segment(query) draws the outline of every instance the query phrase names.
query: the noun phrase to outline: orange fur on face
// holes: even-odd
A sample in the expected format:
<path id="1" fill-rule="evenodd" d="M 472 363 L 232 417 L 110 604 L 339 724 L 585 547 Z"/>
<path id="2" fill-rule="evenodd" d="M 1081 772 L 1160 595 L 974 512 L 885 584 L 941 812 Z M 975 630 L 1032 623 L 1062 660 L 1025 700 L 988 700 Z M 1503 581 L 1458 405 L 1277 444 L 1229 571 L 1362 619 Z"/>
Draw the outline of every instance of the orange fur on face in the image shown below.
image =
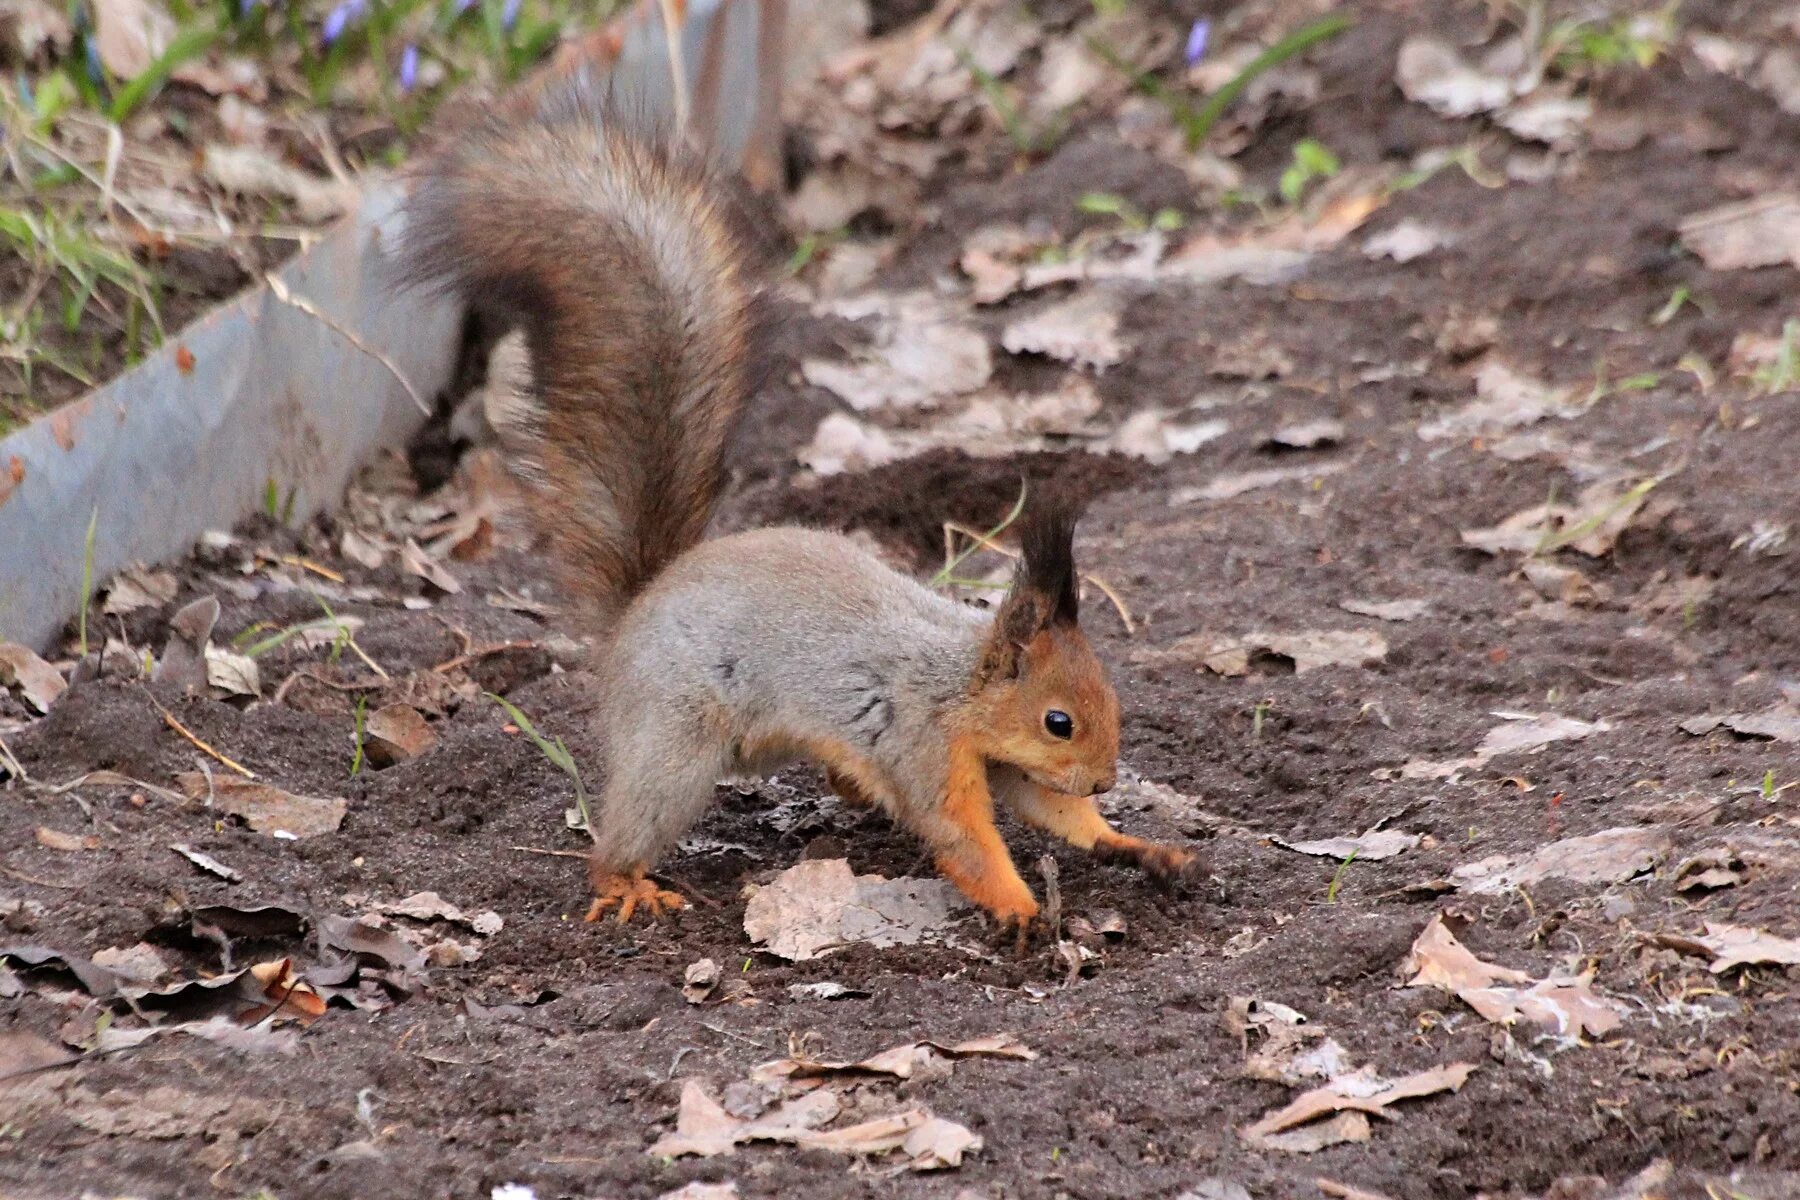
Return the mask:
<path id="1" fill-rule="evenodd" d="M 971 727 L 985 758 L 1016 766 L 1035 782 L 1056 792 L 1073 795 L 1088 795 L 1109 790 L 1115 781 L 1119 738 L 1119 709 L 1116 695 L 1085 636 L 1071 623 L 1044 626 L 1017 652 L 1014 676 L 980 683 L 971 699 Z M 1070 739 L 1057 738 L 1045 726 L 1045 714 L 1058 709 L 1073 719 L 1074 733 Z"/>

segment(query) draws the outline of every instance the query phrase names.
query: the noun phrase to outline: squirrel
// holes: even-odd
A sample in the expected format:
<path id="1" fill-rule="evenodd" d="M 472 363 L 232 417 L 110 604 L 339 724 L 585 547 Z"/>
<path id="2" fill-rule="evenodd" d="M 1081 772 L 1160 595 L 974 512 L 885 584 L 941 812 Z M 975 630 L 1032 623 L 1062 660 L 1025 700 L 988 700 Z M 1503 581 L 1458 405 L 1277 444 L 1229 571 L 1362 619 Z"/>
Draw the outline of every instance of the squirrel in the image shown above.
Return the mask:
<path id="1" fill-rule="evenodd" d="M 720 183 L 703 154 L 575 81 L 546 91 L 531 114 L 500 111 L 465 132 L 420 167 L 405 204 L 401 285 L 438 287 L 518 323 L 528 360 L 499 430 L 504 451 L 576 609 L 595 636 L 605 786 L 593 816 L 591 921 L 616 908 L 619 922 L 684 907 L 685 899 L 647 874 L 709 807 L 721 778 L 762 775 L 810 759 L 845 802 L 881 808 L 924 841 L 941 872 L 975 904 L 1023 936 L 1040 909 L 995 825 L 996 805 L 1079 848 L 1135 863 L 1162 880 L 1187 872 L 1194 854 L 1115 831 L 1092 798 L 1114 787 L 1120 728 L 1117 695 L 1080 625 L 1073 543 L 1077 506 L 1053 495 L 1021 516 L 1022 558 L 1003 601 L 990 612 L 939 594 L 834 532 L 775 526 L 707 538 L 732 428 L 756 382 L 765 294 Z"/>

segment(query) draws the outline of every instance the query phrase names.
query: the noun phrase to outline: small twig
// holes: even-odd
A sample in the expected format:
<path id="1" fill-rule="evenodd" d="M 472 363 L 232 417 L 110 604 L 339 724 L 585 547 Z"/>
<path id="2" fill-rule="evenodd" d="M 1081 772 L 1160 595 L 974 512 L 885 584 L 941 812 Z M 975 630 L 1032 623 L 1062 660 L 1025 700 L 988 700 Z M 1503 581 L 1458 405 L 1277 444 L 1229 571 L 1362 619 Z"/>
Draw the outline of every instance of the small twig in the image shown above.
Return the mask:
<path id="1" fill-rule="evenodd" d="M 538 643 L 530 640 L 517 640 L 471 649 L 431 668 L 433 672 L 442 674 L 505 651 L 516 649 L 532 649 L 537 647 Z"/>
<path id="2" fill-rule="evenodd" d="M 546 856 L 586 859 L 590 857 L 586 852 L 582 852 L 548 849 L 517 845 L 513 845 L 508 848 L 514 851 Z"/>
<path id="3" fill-rule="evenodd" d="M 278 276 L 270 274 L 264 277 L 271 294 L 279 301 L 308 315 L 346 339 L 356 348 L 377 361 L 396 379 L 422 413 L 428 417 L 433 416 L 433 410 L 406 376 L 390 358 L 366 343 L 360 336 L 320 310 L 314 303 L 305 297 L 293 295 Z"/>
<path id="4" fill-rule="evenodd" d="M 258 778 L 253 772 L 208 744 L 188 729 L 170 712 L 146 690 L 146 694 L 157 709 L 168 726 L 203 752 L 228 768 L 248 779 Z"/>
<path id="5" fill-rule="evenodd" d="M 75 890 L 83 886 L 78 883 L 66 883 L 45 879 L 31 875 L 8 866 L 0 865 L 0 872 L 26 883 L 38 886 L 60 890 Z"/>
<path id="6" fill-rule="evenodd" d="M 4 766 L 12 778 L 20 782 L 30 784 L 32 780 L 26 770 L 10 750 L 4 739 L 0 737 L 0 766 Z"/>
<path id="7" fill-rule="evenodd" d="M 346 682 L 334 682 L 319 675 L 311 668 L 300 668 L 288 676 L 278 687 L 271 699 L 272 703 L 281 703 L 292 685 L 301 678 L 309 679 L 332 690 L 347 692 L 363 692 L 379 690 L 387 681 L 378 678 L 367 680 L 354 680 Z"/>
<path id="8" fill-rule="evenodd" d="M 1077 571 L 1081 579 L 1094 585 L 1112 604 L 1120 616 L 1128 634 L 1135 635 L 1136 625 L 1133 617 L 1121 597 L 1102 578 L 1086 572 Z M 955 522 L 944 522 L 946 533 L 954 533 L 969 537 L 982 547 L 1015 559 L 1019 557 L 1019 552 L 994 542 L 991 538 L 971 528 Z"/>

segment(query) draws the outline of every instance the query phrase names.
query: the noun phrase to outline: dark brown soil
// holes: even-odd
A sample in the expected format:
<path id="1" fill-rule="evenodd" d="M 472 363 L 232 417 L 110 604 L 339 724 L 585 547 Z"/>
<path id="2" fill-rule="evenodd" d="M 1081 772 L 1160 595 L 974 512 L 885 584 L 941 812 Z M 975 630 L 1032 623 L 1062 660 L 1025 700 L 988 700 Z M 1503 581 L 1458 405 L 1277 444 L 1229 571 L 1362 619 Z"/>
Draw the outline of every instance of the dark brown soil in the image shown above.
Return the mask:
<path id="1" fill-rule="evenodd" d="M 345 894 L 393 899 L 425 889 L 506 919 L 477 964 L 431 972 L 428 986 L 380 1013 L 332 1009 L 286 1058 L 249 1058 L 199 1041 L 163 1041 L 32 1085 L 134 1096 L 163 1085 L 270 1108 L 243 1136 L 104 1137 L 48 1109 L 0 1139 L 4 1190 L 49 1195 L 480 1196 L 515 1180 L 547 1196 L 654 1197 L 692 1180 L 735 1180 L 744 1196 L 1173 1197 L 1208 1180 L 1238 1182 L 1257 1198 L 1314 1197 L 1321 1176 L 1401 1199 L 1600 1195 L 1661 1157 L 1679 1167 L 1671 1197 L 1800 1195 L 1800 990 L 1778 966 L 1718 977 L 1650 938 L 1720 920 L 1798 935 L 1795 794 L 1800 758 L 1793 745 L 1679 731 L 1689 716 L 1766 708 L 1800 677 L 1799 556 L 1752 552 L 1744 535 L 1800 517 L 1800 406 L 1723 380 L 1710 394 L 1674 367 L 1691 352 L 1719 365 L 1738 331 L 1774 333 L 1792 309 L 1794 270 L 1711 273 L 1676 248 L 1678 218 L 1732 198 L 1730 179 L 1800 184 L 1800 119 L 1678 58 L 1603 88 L 1601 99 L 1668 131 L 1702 111 L 1728 135 L 1705 155 L 1657 135 L 1624 152 L 1583 154 L 1552 180 L 1488 190 L 1453 169 L 1394 199 L 1364 233 L 1409 217 L 1457 231 L 1456 244 L 1406 266 L 1364 258 L 1352 238 L 1289 285 L 1147 293 L 1127 314 L 1132 356 L 1100 380 L 1109 410 L 1183 406 L 1199 391 L 1232 388 L 1231 434 L 1161 468 L 1084 455 L 977 462 L 942 453 L 799 489 L 786 466 L 831 402 L 796 385 L 790 359 L 753 419 L 728 525 L 787 518 L 867 530 L 923 565 L 940 552 L 942 520 L 997 521 L 1025 473 L 1098 493 L 1079 541 L 1084 567 L 1117 587 L 1141 623 L 1135 638 L 1097 601 L 1086 617 L 1124 702 L 1124 762 L 1253 831 L 1287 839 L 1356 834 L 1379 823 L 1429 836 L 1417 851 L 1345 867 L 1250 836 L 1120 812 L 1130 832 L 1209 841 L 1211 876 L 1175 894 L 1009 826 L 1020 863 L 1055 854 L 1067 912 L 1121 911 L 1128 931 L 1091 976 L 1066 987 L 1049 957 L 976 956 L 955 948 L 867 949 L 791 966 L 748 949 L 740 888 L 787 867 L 826 837 L 862 872 L 927 873 L 920 847 L 881 818 L 840 807 L 804 772 L 721 802 L 663 872 L 698 904 L 659 925 L 585 924 L 581 863 L 518 848 L 579 850 L 562 821 L 570 784 L 485 701 L 454 703 L 433 722 L 441 744 L 415 762 L 349 777 L 356 687 L 295 686 L 279 706 L 159 697 L 193 734 L 288 790 L 350 801 L 339 833 L 286 843 L 127 787 L 11 791 L 0 814 L 4 896 L 44 906 L 7 916 L 6 938 L 87 953 L 150 939 L 192 973 L 219 969 L 218 947 L 186 936 L 186 908 L 277 903 L 316 916 L 353 912 Z M 832 1056 L 856 1057 L 917 1036 L 947 1041 L 1006 1030 L 1040 1052 L 1034 1063 L 973 1060 L 906 1093 L 982 1135 L 986 1148 L 947 1175 L 889 1178 L 837 1156 L 775 1147 L 669 1163 L 644 1151 L 669 1125 L 682 1079 L 724 1086 L 808 1036 Z M 1421 441 L 1419 422 L 1470 395 L 1466 353 L 1440 336 L 1451 321 L 1495 317 L 1494 356 L 1555 382 L 1664 371 L 1654 388 L 1611 396 L 1561 429 L 1600 459 L 1672 474 L 1607 558 L 1574 560 L 1604 592 L 1597 604 L 1552 604 L 1457 536 L 1580 485 L 1554 460 L 1503 461 L 1475 443 Z M 1241 1076 L 1242 1050 L 1222 1016 L 1235 996 L 1291 1004 L 1388 1077 L 1459 1060 L 1480 1064 L 1462 1091 L 1404 1105 L 1369 1141 L 1302 1157 L 1250 1151 L 1235 1133 L 1292 1092 Z M 1553 1051 L 1516 1032 L 1528 1062 L 1452 996 L 1394 987 L 1411 941 L 1441 906 L 1471 919 L 1463 941 L 1480 957 L 1532 972 L 1584 967 L 1631 1015 L 1600 1043 Z M 1401 101 L 1390 80 L 1398 38 L 1428 21 L 1467 32 L 1480 9 L 1366 7 L 1356 35 L 1324 53 L 1327 98 L 1245 161 L 1267 175 L 1310 132 L 1352 158 L 1403 155 L 1465 136 Z M 48 717 L 8 740 L 34 779 L 58 783 L 104 767 L 160 785 L 203 762 L 139 683 L 103 678 L 74 686 Z M 505 554 L 460 568 L 467 590 L 418 612 L 390 602 L 342 605 L 367 621 L 358 641 L 398 681 L 482 645 L 548 637 L 544 622 L 484 603 L 498 587 L 544 593 L 535 561 Z M 896 272 L 948 273 L 966 227 L 1001 213 L 1069 212 L 1068 195 L 1104 186 L 1150 208 L 1168 202 L 1157 170 L 1088 178 L 1095 152 L 1078 138 L 1036 165 L 941 180 L 943 212 L 966 215 L 920 240 Z M 1666 826 L 1676 847 L 1657 875 L 1610 886 L 1554 882 L 1492 898 L 1409 890 L 1471 860 L 1626 824 Z M 1223 678 L 1145 659 L 1188 633 L 1377 629 L 1391 648 L 1375 666 Z M 563 652 L 509 650 L 468 669 L 585 755 L 591 679 Z M 1609 732 L 1479 768 L 1456 783 L 1389 778 L 1407 760 L 1466 756 L 1503 711 L 1606 720 Z M 1171 495 L 1221 474 L 1306 461 L 1343 465 L 1337 473 L 1210 503 L 1171 504 Z M 1707 847 L 1767 845 L 1734 888 L 1677 892 L 1674 865 Z M 1247 386 L 1209 376 L 1209 357 L 1255 336 L 1293 359 L 1285 379 Z M 316 615 L 305 596 L 223 594 L 221 636 Z M 685 967 L 705 956 L 748 983 L 759 1003 L 693 1007 L 679 991 Z M 31 992 L 0 1003 L 0 1028 L 54 1037 L 72 1012 Z M 1265 443 L 1277 425 L 1323 415 L 1347 424 L 1341 445 L 1276 454 Z M 266 680 L 308 666 L 338 685 L 366 680 L 357 663 L 285 646 L 261 660 Z M 1417 620 L 1385 624 L 1338 607 L 1348 599 L 1429 598 Z M 370 579 L 312 536 L 298 546 L 329 567 L 397 594 L 423 587 L 387 569 Z M 210 853 L 244 875 L 236 886 L 187 869 L 171 843 Z M 59 854 L 33 840 L 36 826 L 98 836 L 100 849 Z M 868 998 L 796 1000 L 787 985 L 818 979 L 851 984 Z M 1659 326 L 1649 321 L 1679 284 L 1704 303 Z M 1698 578 L 1712 586 L 1697 602 L 1658 602 L 1667 585 Z M 1731 5 L 1693 5 L 1682 21 L 1729 28 Z M 160 616 L 127 624 L 134 644 L 161 646 Z M 207 567 L 192 564 L 180 600 L 214 589 Z M 804 327 L 784 337 L 783 354 L 813 353 Z M 260 947 L 312 960 L 308 938 Z"/>

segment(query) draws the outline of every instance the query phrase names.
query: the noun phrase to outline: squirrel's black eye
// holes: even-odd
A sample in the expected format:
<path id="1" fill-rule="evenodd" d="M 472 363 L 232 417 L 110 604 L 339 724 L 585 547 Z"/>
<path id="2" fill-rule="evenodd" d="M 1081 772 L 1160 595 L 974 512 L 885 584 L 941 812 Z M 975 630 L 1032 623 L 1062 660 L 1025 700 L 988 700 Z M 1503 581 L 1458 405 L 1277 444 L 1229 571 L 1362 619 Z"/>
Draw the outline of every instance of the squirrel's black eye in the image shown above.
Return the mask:
<path id="1" fill-rule="evenodd" d="M 1074 722 L 1067 712 L 1052 709 L 1045 714 L 1044 721 L 1045 727 L 1049 733 L 1058 738 L 1066 740 L 1072 738 L 1074 730 Z"/>

